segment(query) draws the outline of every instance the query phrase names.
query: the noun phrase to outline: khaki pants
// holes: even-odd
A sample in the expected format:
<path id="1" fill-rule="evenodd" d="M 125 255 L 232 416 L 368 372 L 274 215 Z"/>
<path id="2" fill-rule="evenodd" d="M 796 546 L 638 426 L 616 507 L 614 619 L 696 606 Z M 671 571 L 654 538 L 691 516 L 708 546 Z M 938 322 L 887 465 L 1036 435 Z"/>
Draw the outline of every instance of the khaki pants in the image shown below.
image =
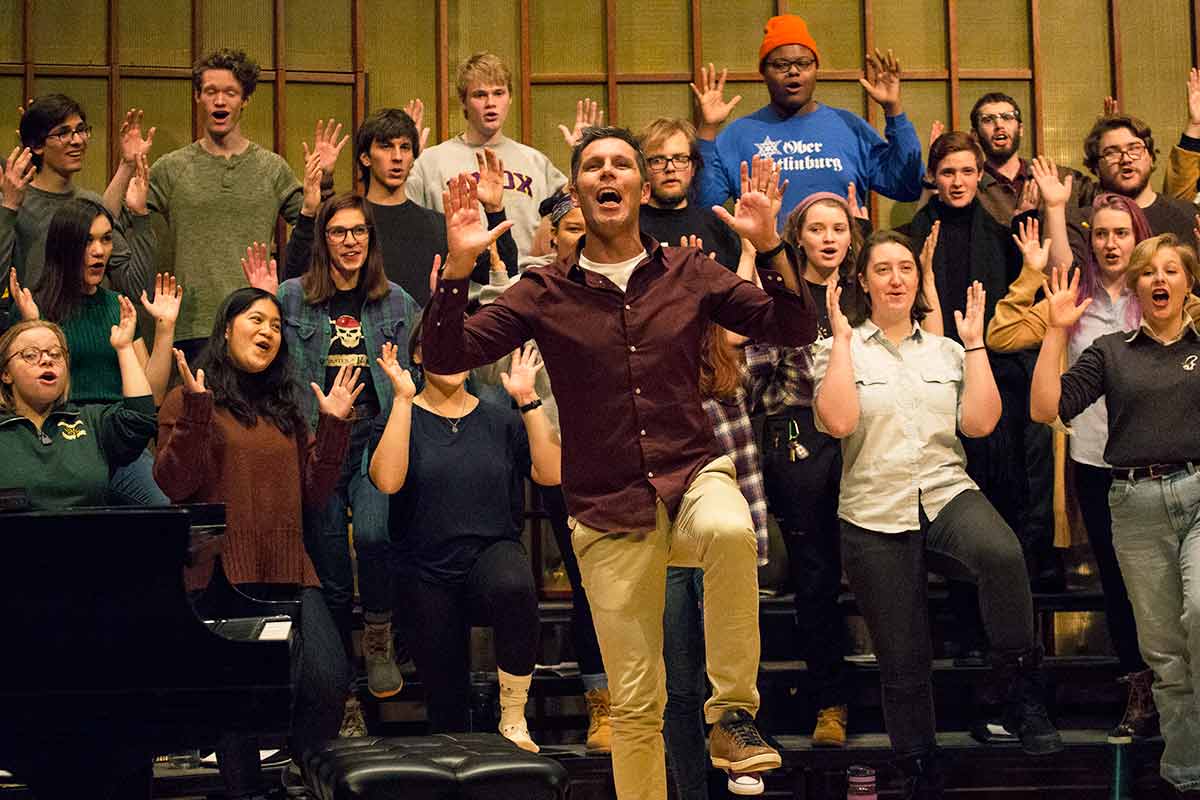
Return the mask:
<path id="1" fill-rule="evenodd" d="M 656 530 L 624 533 L 600 532 L 574 521 L 573 545 L 591 608 L 611 693 L 612 707 L 614 779 L 619 800 L 662 800 L 667 797 L 662 726 L 666 694 L 663 661 L 663 621 L 667 565 L 703 568 L 707 670 L 714 692 L 705 705 L 706 721 L 714 724 L 726 710 L 741 708 L 756 715 L 759 703 L 756 681 L 760 655 L 756 539 L 748 506 L 736 483 L 734 464 L 724 456 L 702 468 L 686 491 L 676 519 L 672 522 L 659 501 Z"/>

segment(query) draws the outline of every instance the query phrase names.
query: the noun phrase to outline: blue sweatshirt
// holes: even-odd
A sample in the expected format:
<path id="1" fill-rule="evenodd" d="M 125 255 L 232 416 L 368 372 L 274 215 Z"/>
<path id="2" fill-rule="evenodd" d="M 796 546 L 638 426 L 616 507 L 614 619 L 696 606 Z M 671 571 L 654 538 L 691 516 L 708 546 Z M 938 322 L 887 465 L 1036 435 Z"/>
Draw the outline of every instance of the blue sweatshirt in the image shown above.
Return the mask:
<path id="1" fill-rule="evenodd" d="M 728 125 L 714 141 L 699 139 L 698 146 L 705 165 L 698 175 L 700 205 L 719 205 L 740 195 L 740 164 L 756 155 L 769 155 L 782 166 L 782 179 L 789 181 L 779 218 L 781 227 L 789 212 L 805 197 L 820 190 L 846 196 L 848 183 L 854 181 L 860 203 L 865 203 L 870 189 L 902 202 L 919 199 L 924 171 L 920 144 L 913 126 L 904 113 L 886 119 L 886 141 L 863 119 L 846 110 L 822 106 L 807 114 L 783 118 L 769 105 Z"/>

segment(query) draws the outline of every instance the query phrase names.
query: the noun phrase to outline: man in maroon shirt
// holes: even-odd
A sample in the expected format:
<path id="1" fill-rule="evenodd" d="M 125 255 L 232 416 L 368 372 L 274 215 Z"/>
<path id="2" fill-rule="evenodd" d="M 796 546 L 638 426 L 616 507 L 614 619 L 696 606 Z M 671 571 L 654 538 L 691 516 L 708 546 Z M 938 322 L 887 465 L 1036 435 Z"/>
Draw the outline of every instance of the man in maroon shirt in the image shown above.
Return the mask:
<path id="1" fill-rule="evenodd" d="M 449 374 L 490 362 L 534 338 L 543 356 L 559 402 L 563 447 L 563 487 L 573 526 L 573 542 L 592 609 L 612 696 L 614 778 L 619 798 L 659 799 L 667 797 L 661 725 L 666 692 L 661 666 L 665 575 L 667 564 L 702 567 L 709 613 L 705 618 L 708 672 L 715 691 L 704 711 L 713 728 L 709 749 L 714 765 L 735 772 L 756 772 L 780 766 L 779 754 L 764 743 L 753 722 L 759 700 L 756 685 L 759 651 L 755 537 L 748 506 L 737 486 L 732 462 L 721 454 L 698 394 L 701 333 L 709 320 L 759 340 L 800 347 L 815 340 L 817 322 L 813 301 L 799 281 L 775 228 L 774 194 L 756 190 L 777 181 L 777 172 L 748 172 L 735 213 L 714 212 L 757 248 L 763 291 L 691 248 L 666 248 L 639 233 L 639 210 L 650 194 L 645 161 L 632 134 L 621 128 L 592 128 L 584 133 L 572 156 L 572 194 L 584 215 L 587 231 L 574 252 L 561 252 L 556 263 L 531 269 L 496 301 L 464 321 L 468 277 L 476 256 L 510 224 L 487 231 L 478 214 L 473 184 L 464 175 L 452 181 L 445 195 L 449 255 L 423 324 L 423 357 L 428 370 Z"/>

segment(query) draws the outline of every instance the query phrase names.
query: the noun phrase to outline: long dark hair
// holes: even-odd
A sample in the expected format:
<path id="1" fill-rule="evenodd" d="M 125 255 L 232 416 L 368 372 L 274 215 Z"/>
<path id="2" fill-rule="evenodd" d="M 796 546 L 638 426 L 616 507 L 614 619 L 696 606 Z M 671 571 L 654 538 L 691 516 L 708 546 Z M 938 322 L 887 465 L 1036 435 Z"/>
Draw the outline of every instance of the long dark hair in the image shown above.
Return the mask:
<path id="1" fill-rule="evenodd" d="M 230 358 L 226 331 L 235 318 L 246 312 L 256 302 L 263 299 L 270 300 L 282 314 L 279 302 L 273 294 L 257 288 L 247 287 L 233 291 L 223 302 L 216 315 L 211 335 L 194 368 L 204 370 L 206 387 L 213 393 L 214 403 L 228 410 L 234 418 L 247 427 L 254 425 L 260 416 L 269 420 L 284 434 L 290 436 L 308 430 L 300 409 L 298 389 L 290 370 L 286 338 L 280 336 L 279 350 L 271 364 L 261 373 L 248 373 L 238 368 Z"/>
<path id="2" fill-rule="evenodd" d="M 314 241 L 310 263 L 301 280 L 306 302 L 313 305 L 327 302 L 337 291 L 331 273 L 333 262 L 326 233 L 330 220 L 341 210 L 357 210 L 362 213 L 369 232 L 366 256 L 356 288 L 356 296 L 362 302 L 375 301 L 387 296 L 390 290 L 383 263 L 382 247 L 378 242 L 377 232 L 370 207 L 363 197 L 348 192 L 328 199 L 319 208 L 314 225 Z"/>
<path id="3" fill-rule="evenodd" d="M 909 315 L 913 322 L 920 322 L 931 310 L 924 298 L 924 279 L 919 256 L 914 249 L 910 239 L 897 231 L 884 229 L 874 232 L 867 239 L 858 257 L 853 278 L 843 284 L 843 292 L 849 296 L 849 303 L 844 296 L 841 305 L 850 325 L 857 326 L 868 320 L 872 312 L 869 294 L 862 285 L 862 280 L 866 273 L 875 247 L 890 243 L 898 244 L 908 250 L 916 266 L 918 280 L 913 304 Z"/>
<path id="4" fill-rule="evenodd" d="M 104 216 L 112 226 L 113 218 L 105 208 L 89 200 L 75 198 L 62 205 L 52 216 L 47 230 L 43 271 L 32 291 L 42 317 L 59 323 L 70 317 L 80 306 L 84 293 L 83 265 L 92 226 L 97 217 Z"/>

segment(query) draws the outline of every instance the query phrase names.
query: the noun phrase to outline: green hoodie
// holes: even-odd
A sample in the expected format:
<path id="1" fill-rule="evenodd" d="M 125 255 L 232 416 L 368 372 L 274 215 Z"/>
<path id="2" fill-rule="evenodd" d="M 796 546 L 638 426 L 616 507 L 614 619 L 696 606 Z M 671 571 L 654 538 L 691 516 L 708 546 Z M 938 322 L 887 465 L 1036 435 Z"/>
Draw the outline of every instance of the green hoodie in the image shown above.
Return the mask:
<path id="1" fill-rule="evenodd" d="M 125 398 L 112 404 L 76 406 L 66 404 L 50 413 L 39 431 L 31 420 L 8 411 L 0 412 L 0 488 L 21 487 L 26 489 L 33 509 L 49 509 L 108 504 L 108 486 L 111 470 L 135 461 L 156 432 L 157 420 L 153 397 L 148 396 Z"/>

